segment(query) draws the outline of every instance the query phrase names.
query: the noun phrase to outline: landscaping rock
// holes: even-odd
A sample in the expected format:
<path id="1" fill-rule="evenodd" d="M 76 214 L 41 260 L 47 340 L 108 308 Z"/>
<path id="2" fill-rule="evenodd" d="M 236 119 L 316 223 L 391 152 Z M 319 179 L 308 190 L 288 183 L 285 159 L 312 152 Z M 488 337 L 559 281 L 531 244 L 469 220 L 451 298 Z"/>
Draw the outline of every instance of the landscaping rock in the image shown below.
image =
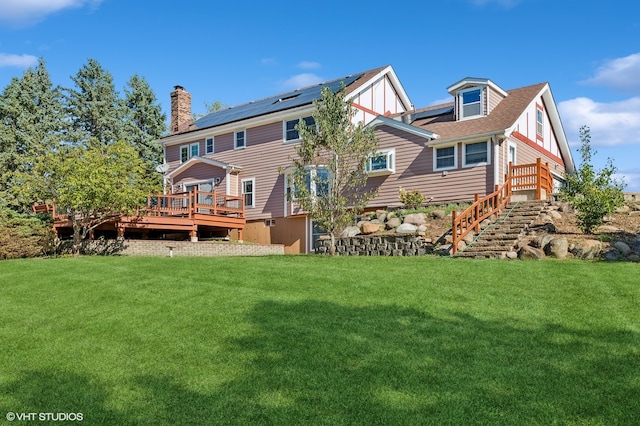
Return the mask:
<path id="1" fill-rule="evenodd" d="M 401 225 L 401 222 L 399 218 L 395 217 L 390 217 L 386 223 L 386 228 L 388 229 L 392 229 L 396 228 Z"/>
<path id="2" fill-rule="evenodd" d="M 618 250 L 623 256 L 628 256 L 631 252 L 631 248 L 626 243 L 621 241 L 617 241 L 611 246 L 614 248 Z"/>
<path id="3" fill-rule="evenodd" d="M 545 235 L 538 236 L 533 239 L 530 244 L 531 246 L 537 248 L 542 249 L 544 250 L 547 245 L 553 240 L 553 236 L 548 234 L 543 234 Z"/>
<path id="4" fill-rule="evenodd" d="M 418 227 L 417 226 L 410 223 L 405 222 L 396 228 L 396 233 L 401 234 L 412 234 L 417 232 L 418 231 Z"/>
<path id="5" fill-rule="evenodd" d="M 364 223 L 361 228 L 361 233 L 365 235 L 372 234 L 379 231 L 381 226 L 379 223 L 376 223 L 371 222 L 367 223 Z"/>
<path id="6" fill-rule="evenodd" d="M 410 214 L 405 216 L 403 222 L 403 223 L 408 224 L 418 225 L 425 224 L 427 221 L 425 215 L 422 213 L 416 213 L 414 214 Z"/>
<path id="7" fill-rule="evenodd" d="M 434 219 L 444 219 L 446 216 L 446 214 L 444 210 L 436 209 L 438 210 L 433 210 L 431 213 L 431 217 Z"/>
<path id="8" fill-rule="evenodd" d="M 598 258 L 602 250 L 603 246 L 601 242 L 596 240 L 586 240 L 581 243 L 575 246 L 572 252 L 576 257 L 581 259 L 588 260 L 592 260 Z"/>
<path id="9" fill-rule="evenodd" d="M 617 227 L 609 225 L 601 225 L 603 226 L 598 227 L 596 233 L 605 234 L 614 233 L 618 233 L 622 230 Z"/>
<path id="10" fill-rule="evenodd" d="M 530 246 L 523 246 L 518 253 L 518 257 L 521 259 L 531 259 L 535 260 L 542 259 L 545 257 L 544 251 L 538 248 Z"/>
<path id="11" fill-rule="evenodd" d="M 616 249 L 612 247 L 608 249 L 602 254 L 602 258 L 607 261 L 616 261 L 620 260 L 621 256 L 621 253 Z"/>
<path id="12" fill-rule="evenodd" d="M 565 259 L 570 251 L 568 251 L 569 245 L 567 238 L 555 238 L 550 241 L 544 248 L 545 254 L 552 256 L 558 259 Z"/>
<path id="13" fill-rule="evenodd" d="M 361 232 L 359 227 L 357 226 L 349 226 L 344 229 L 340 235 L 341 238 L 348 238 L 353 237 L 360 234 Z"/>

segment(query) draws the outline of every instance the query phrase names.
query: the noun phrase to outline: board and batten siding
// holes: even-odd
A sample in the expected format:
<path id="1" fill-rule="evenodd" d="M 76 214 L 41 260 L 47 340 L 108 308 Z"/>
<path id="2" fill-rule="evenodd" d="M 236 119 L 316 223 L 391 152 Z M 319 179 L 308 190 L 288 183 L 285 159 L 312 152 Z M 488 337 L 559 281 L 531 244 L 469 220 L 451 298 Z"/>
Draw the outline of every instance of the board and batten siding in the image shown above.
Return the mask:
<path id="1" fill-rule="evenodd" d="M 401 113 L 406 111 L 392 83 L 389 79 L 387 75 L 384 75 L 350 96 L 353 100 L 354 104 L 360 106 L 376 113 L 365 112 L 361 109 L 357 109 L 354 119 L 355 122 L 362 122 L 366 124 L 375 119 L 377 115 L 381 115 Z"/>
<path id="2" fill-rule="evenodd" d="M 400 206 L 398 191 L 401 186 L 406 190 L 419 190 L 428 198 L 433 197 L 431 204 L 471 200 L 475 194 L 485 195 L 493 191 L 493 165 L 462 168 L 462 147 L 458 145 L 458 168 L 444 173 L 440 171 L 433 171 L 433 148 L 425 146 L 427 139 L 400 130 L 389 126 L 379 126 L 376 130 L 380 150 L 395 148 L 395 173 L 384 176 L 375 176 L 368 179 L 367 188 L 378 188 L 378 196 L 369 203 L 369 207 Z"/>

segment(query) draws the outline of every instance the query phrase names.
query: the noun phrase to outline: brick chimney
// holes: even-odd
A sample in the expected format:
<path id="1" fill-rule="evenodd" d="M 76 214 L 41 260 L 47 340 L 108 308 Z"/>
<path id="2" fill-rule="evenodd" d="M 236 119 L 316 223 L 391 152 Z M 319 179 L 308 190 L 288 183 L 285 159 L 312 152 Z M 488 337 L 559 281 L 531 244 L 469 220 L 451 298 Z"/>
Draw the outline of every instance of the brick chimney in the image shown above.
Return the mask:
<path id="1" fill-rule="evenodd" d="M 171 117 L 170 130 L 172 134 L 179 133 L 188 130 L 189 127 L 192 121 L 191 114 L 191 94 L 186 91 L 182 86 L 176 85 L 170 95 L 171 99 Z"/>

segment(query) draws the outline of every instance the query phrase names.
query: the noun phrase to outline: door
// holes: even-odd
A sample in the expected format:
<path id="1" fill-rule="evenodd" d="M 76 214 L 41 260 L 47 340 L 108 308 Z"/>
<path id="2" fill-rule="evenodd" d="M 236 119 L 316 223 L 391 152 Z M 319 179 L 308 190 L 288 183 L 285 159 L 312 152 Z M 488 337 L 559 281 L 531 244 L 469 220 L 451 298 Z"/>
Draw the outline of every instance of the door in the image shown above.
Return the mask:
<path id="1" fill-rule="evenodd" d="M 213 206 L 213 189 L 214 185 L 213 182 L 206 182 L 198 184 L 198 190 L 204 192 L 198 194 L 198 204 L 210 205 Z M 210 214 L 212 210 L 208 209 L 199 208 L 198 211 L 200 213 Z"/>

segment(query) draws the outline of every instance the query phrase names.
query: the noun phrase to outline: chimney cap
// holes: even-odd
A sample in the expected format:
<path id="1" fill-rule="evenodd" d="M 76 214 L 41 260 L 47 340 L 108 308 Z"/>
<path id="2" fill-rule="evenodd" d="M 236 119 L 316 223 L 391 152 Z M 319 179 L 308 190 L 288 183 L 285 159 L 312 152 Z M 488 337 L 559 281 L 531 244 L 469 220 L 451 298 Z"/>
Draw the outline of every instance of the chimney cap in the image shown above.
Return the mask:
<path id="1" fill-rule="evenodd" d="M 184 90 L 184 87 L 180 85 L 175 85 L 174 88 L 176 90 Z"/>

